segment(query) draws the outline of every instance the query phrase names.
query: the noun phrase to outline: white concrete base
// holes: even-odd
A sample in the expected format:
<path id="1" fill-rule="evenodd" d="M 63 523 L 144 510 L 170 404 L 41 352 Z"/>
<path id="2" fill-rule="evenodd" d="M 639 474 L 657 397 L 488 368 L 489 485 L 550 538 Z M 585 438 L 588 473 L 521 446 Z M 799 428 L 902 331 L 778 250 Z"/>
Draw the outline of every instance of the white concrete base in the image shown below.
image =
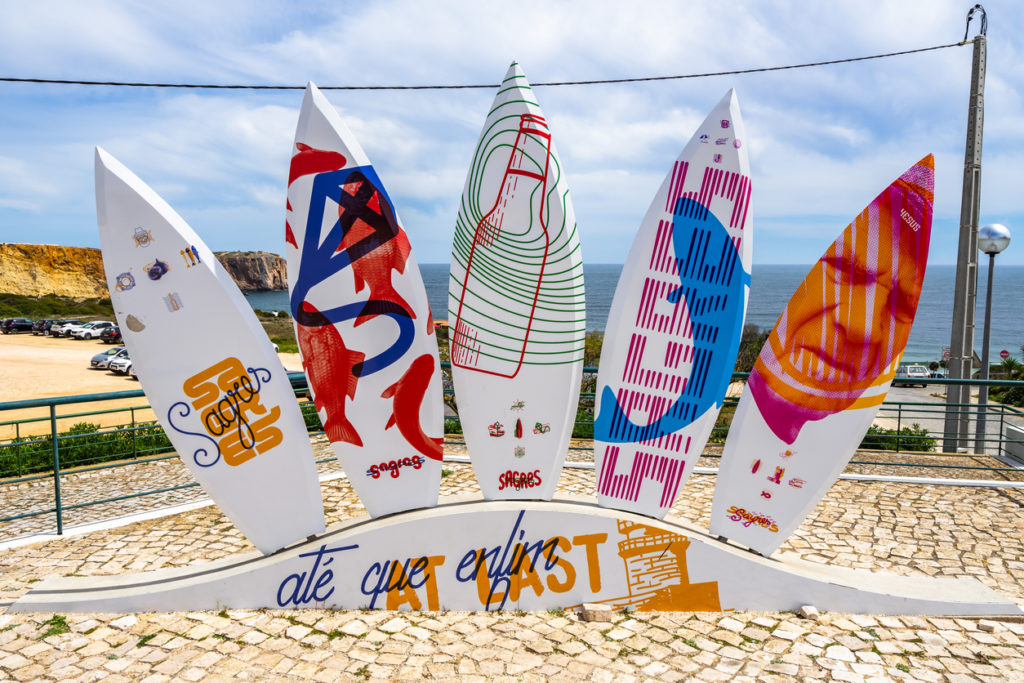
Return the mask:
<path id="1" fill-rule="evenodd" d="M 194 566 L 130 575 L 47 579 L 12 605 L 10 611 L 107 612 L 209 610 L 224 608 L 287 608 L 300 607 L 475 610 L 572 608 L 587 603 L 604 603 L 616 609 L 699 611 L 792 611 L 810 603 L 822 610 L 850 613 L 952 615 L 1022 615 L 1021 607 L 975 580 L 903 577 L 817 565 L 791 557 L 765 558 L 718 540 L 673 518 L 663 521 L 600 507 L 585 499 L 561 499 L 549 502 L 460 499 L 445 500 L 439 507 L 374 519 L 364 517 L 334 526 L 321 536 L 266 557 L 255 552 Z"/>

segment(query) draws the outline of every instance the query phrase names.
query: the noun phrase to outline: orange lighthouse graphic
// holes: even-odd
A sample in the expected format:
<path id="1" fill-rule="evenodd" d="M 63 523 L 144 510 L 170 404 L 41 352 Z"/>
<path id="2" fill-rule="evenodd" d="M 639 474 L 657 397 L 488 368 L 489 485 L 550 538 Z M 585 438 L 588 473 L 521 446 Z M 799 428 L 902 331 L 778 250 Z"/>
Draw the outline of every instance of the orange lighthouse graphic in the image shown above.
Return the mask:
<path id="1" fill-rule="evenodd" d="M 721 611 L 717 582 L 690 583 L 687 569 L 686 552 L 690 544 L 687 537 L 658 528 L 630 521 L 618 520 L 618 531 L 625 537 L 618 543 L 619 555 L 625 563 L 629 595 L 606 601 L 620 608 L 627 607 L 643 611 Z"/>

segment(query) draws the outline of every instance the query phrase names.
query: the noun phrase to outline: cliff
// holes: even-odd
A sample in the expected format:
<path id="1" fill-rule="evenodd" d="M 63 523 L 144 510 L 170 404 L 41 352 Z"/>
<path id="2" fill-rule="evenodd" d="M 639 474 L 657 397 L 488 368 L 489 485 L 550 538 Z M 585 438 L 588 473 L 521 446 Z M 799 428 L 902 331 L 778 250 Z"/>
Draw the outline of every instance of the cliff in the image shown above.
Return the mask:
<path id="1" fill-rule="evenodd" d="M 276 254 L 267 252 L 216 252 L 216 256 L 243 292 L 252 291 L 282 290 L 287 288 L 286 269 L 286 262 L 284 258 Z"/>
<path id="2" fill-rule="evenodd" d="M 108 297 L 101 256 L 98 249 L 27 244 L 0 244 L 0 292 L 36 296 L 50 294 L 78 298 Z"/>
<path id="3" fill-rule="evenodd" d="M 100 250 L 93 248 L 69 247 L 49 245 L 19 244 L 0 244 L 0 292 L 34 296 L 53 294 L 76 298 L 108 297 Z M 286 289 L 285 260 L 278 255 L 266 252 L 221 252 L 215 254 L 243 291 Z"/>

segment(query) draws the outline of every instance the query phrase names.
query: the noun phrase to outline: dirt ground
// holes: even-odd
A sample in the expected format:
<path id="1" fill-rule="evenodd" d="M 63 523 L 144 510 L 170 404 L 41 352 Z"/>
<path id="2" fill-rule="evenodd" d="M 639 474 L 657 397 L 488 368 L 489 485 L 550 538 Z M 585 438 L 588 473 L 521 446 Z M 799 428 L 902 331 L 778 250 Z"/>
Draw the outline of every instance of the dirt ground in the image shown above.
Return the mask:
<path id="1" fill-rule="evenodd" d="M 103 370 L 90 369 L 91 357 L 112 347 L 97 340 L 83 340 L 45 337 L 23 334 L 0 335 L 0 402 L 134 390 L 142 389 L 138 381 Z M 101 404 L 81 404 L 58 406 L 59 428 L 64 431 L 75 422 L 88 421 L 102 426 L 132 423 L 131 407 L 147 406 L 145 397 L 105 402 Z M 19 435 L 49 433 L 49 408 L 0 410 L 0 441 Z M 301 362 L 297 353 L 282 353 L 278 355 L 287 371 L 301 371 Z M 152 412 L 147 409 L 135 409 L 136 421 L 154 420 Z M 93 410 L 114 410 L 118 411 L 80 418 L 74 415 Z M 10 422 L 34 419 L 39 421 L 20 424 L 17 428 Z"/>

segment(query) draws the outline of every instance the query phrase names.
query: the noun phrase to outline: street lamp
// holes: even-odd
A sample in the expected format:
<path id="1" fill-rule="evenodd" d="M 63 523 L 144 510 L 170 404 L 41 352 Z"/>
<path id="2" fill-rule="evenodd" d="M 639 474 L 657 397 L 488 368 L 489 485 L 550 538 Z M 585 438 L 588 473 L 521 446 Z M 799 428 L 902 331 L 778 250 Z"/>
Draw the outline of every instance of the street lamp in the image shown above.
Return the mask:
<path id="1" fill-rule="evenodd" d="M 1006 226 L 999 224 L 991 224 L 980 227 L 978 231 L 978 249 L 989 256 L 987 289 L 980 377 L 982 381 L 989 380 L 989 352 L 994 262 L 996 255 L 1004 250 L 1010 244 L 1010 231 Z M 988 394 L 988 387 L 986 383 L 979 386 L 978 415 L 976 427 L 975 452 L 984 454 L 985 450 L 986 413 Z"/>

